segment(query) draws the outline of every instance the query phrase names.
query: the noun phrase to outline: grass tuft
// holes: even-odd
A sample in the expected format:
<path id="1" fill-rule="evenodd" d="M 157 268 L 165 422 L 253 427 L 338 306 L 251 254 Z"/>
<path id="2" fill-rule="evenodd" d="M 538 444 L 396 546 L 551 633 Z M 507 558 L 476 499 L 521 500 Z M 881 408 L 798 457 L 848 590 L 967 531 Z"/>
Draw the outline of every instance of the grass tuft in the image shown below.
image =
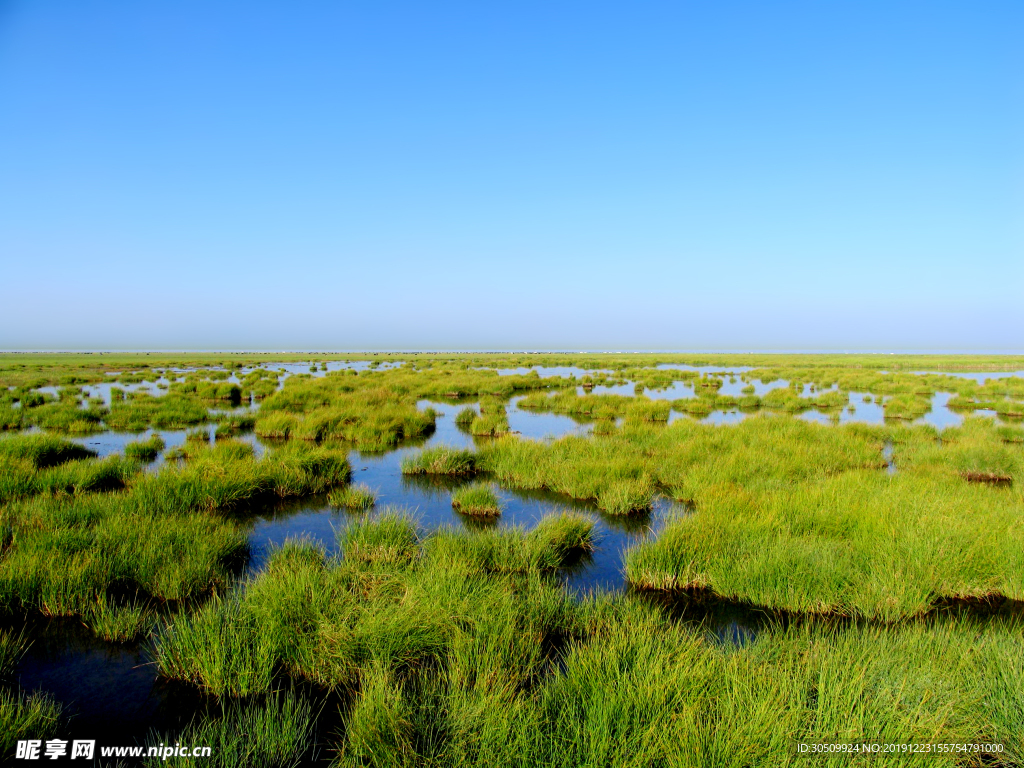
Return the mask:
<path id="1" fill-rule="evenodd" d="M 342 507 L 351 509 L 366 510 L 374 505 L 376 498 L 374 493 L 368 486 L 361 484 L 356 484 L 332 490 L 328 495 L 328 503 L 335 507 Z"/>
<path id="2" fill-rule="evenodd" d="M 471 451 L 441 446 L 428 449 L 402 459 L 401 470 L 403 474 L 454 475 L 471 475 L 477 471 L 477 455 Z"/>
<path id="3" fill-rule="evenodd" d="M 501 507 L 497 496 L 488 484 L 480 483 L 475 483 L 454 491 L 452 495 L 452 507 L 462 514 L 487 517 L 494 517 L 501 514 Z"/>
<path id="4" fill-rule="evenodd" d="M 148 462 L 153 461 L 165 446 L 164 442 L 158 434 L 153 434 L 150 438 L 144 441 L 137 441 L 129 443 L 125 446 L 124 455 L 129 458 Z"/>

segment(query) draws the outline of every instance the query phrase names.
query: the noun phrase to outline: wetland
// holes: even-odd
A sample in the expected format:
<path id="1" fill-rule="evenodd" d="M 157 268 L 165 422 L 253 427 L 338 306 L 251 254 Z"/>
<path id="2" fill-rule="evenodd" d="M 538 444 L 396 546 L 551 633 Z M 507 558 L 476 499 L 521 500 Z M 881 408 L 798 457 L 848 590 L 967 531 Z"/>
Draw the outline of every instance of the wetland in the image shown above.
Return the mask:
<path id="1" fill-rule="evenodd" d="M 0 754 L 11 755 L 18 738 L 90 738 L 102 744 L 202 744 L 214 751 L 195 765 L 467 766 L 472 765 L 723 766 L 799 765 L 796 743 L 854 741 L 999 743 L 999 755 L 935 755 L 935 765 L 1021 765 L 1024 753 L 1024 358 L 960 356 L 574 354 L 151 354 L 0 354 Z M 883 759 L 887 765 L 920 762 L 905 754 Z"/>

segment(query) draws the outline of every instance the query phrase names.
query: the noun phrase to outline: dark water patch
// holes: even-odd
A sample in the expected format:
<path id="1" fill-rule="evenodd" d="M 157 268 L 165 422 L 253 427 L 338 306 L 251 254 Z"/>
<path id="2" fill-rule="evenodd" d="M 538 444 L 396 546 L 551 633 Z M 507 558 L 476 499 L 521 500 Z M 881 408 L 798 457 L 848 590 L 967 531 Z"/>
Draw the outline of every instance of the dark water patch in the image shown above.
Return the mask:
<path id="1" fill-rule="evenodd" d="M 983 596 L 957 597 L 947 597 L 936 600 L 930 612 L 940 615 L 991 617 L 1024 617 L 1024 601 L 1008 597 L 1001 594 L 992 594 Z"/>
<path id="2" fill-rule="evenodd" d="M 205 709 L 209 702 L 191 686 L 159 679 L 149 657 L 147 642 L 119 644 L 105 642 L 97 637 L 77 619 L 31 619 L 21 625 L 32 642 L 16 670 L 15 679 L 24 691 L 46 691 L 64 706 L 64 714 L 69 717 L 64 734 L 71 738 L 95 739 L 99 743 L 125 745 L 143 742 L 151 729 L 177 732 Z"/>
<path id="3" fill-rule="evenodd" d="M 661 609 L 673 620 L 702 630 L 716 643 L 726 646 L 741 647 L 751 642 L 764 632 L 789 625 L 792 617 L 784 612 L 760 608 L 739 602 L 725 600 L 703 592 L 672 593 L 661 591 L 640 589 L 630 586 L 627 591 L 631 596 Z"/>

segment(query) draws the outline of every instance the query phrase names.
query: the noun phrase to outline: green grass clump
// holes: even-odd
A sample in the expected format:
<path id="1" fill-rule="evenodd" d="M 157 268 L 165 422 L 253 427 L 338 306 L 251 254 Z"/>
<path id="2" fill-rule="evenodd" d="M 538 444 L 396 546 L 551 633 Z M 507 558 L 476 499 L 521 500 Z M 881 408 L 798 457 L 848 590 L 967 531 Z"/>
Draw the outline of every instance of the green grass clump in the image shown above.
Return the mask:
<path id="1" fill-rule="evenodd" d="M 716 400 L 710 397 L 696 397 L 692 398 L 683 398 L 672 401 L 671 406 L 673 410 L 696 417 L 702 417 L 710 414 L 717 409 L 717 405 Z"/>
<path id="2" fill-rule="evenodd" d="M 101 594 L 85 614 L 85 622 L 96 635 L 109 642 L 121 643 L 134 641 L 148 634 L 156 622 L 156 617 L 152 608 L 142 601 L 117 602 Z"/>
<path id="3" fill-rule="evenodd" d="M 157 670 L 163 676 L 192 683 L 216 695 L 246 696 L 269 691 L 276 664 L 274 638 L 259 626 L 257 616 L 250 610 L 239 593 L 224 597 L 215 596 L 192 614 L 180 614 L 161 631 L 154 653 Z"/>
<path id="4" fill-rule="evenodd" d="M 497 496 L 488 484 L 476 483 L 456 490 L 452 495 L 452 507 L 457 511 L 463 514 L 488 517 L 501 515 L 501 507 Z"/>
<path id="5" fill-rule="evenodd" d="M 219 439 L 225 437 L 230 437 L 235 436 L 242 432 L 250 431 L 254 429 L 256 422 L 256 417 L 248 415 L 235 415 L 223 417 L 219 420 L 216 427 L 216 435 Z"/>
<path id="6" fill-rule="evenodd" d="M 523 685 L 544 665 L 542 637 L 559 632 L 572 603 L 544 574 L 591 541 L 592 523 L 568 516 L 546 520 L 533 531 L 437 532 L 422 542 L 410 518 L 390 512 L 377 519 L 355 522 L 340 533 L 343 558 L 326 558 L 322 549 L 306 543 L 290 542 L 272 554 L 265 570 L 241 590 L 211 600 L 192 614 L 180 614 L 157 637 L 154 653 L 160 675 L 190 682 L 218 696 L 247 696 L 269 691 L 277 669 L 322 686 L 356 692 L 379 670 L 391 674 L 455 674 L 468 682 L 481 675 L 505 685 L 486 668 L 508 669 L 513 684 Z"/>
<path id="7" fill-rule="evenodd" d="M 0 681 L 8 680 L 12 677 L 16 667 L 31 643 L 25 635 L 24 631 L 15 632 L 9 629 L 0 629 Z"/>
<path id="8" fill-rule="evenodd" d="M 342 507 L 351 509 L 366 510 L 374 505 L 376 498 L 372 490 L 364 484 L 356 484 L 332 490 L 328 495 L 328 503 L 335 507 Z"/>
<path id="9" fill-rule="evenodd" d="M 184 466 L 168 466 L 158 473 L 133 475 L 123 490 L 105 493 L 42 494 L 6 505 L 1 521 L 7 545 L 0 563 L 0 611 L 38 611 L 48 615 L 92 615 L 110 584 L 122 584 L 137 591 L 141 599 L 181 600 L 200 595 L 226 582 L 234 565 L 246 554 L 246 537 L 240 525 L 226 518 L 208 514 L 260 499 L 322 493 L 348 480 L 350 470 L 343 451 L 300 447 L 277 450 L 258 461 L 250 453 L 239 457 L 232 444 L 202 447 Z M 80 466 L 102 465 L 106 462 L 76 462 L 41 471 L 39 478 Z M 128 621 L 127 614 L 112 619 Z"/>
<path id="10" fill-rule="evenodd" d="M 792 612 L 855 615 L 892 621 L 928 612 L 940 599 L 1024 597 L 1024 560 L 1017 551 L 1023 543 L 1014 521 L 1024 510 L 1020 500 L 993 495 L 992 490 L 970 486 L 952 474 L 941 481 L 911 466 L 894 476 L 865 471 L 851 472 L 804 487 L 767 489 L 757 492 L 724 486 L 707 491 L 697 501 L 698 514 L 682 517 L 668 524 L 656 540 L 638 545 L 626 555 L 626 578 L 641 588 L 706 592 L 729 599 Z"/>
<path id="11" fill-rule="evenodd" d="M 295 416 L 284 413 L 271 413 L 261 416 L 255 421 L 254 430 L 259 437 L 264 438 L 284 439 L 288 438 L 298 422 Z"/>
<path id="12" fill-rule="evenodd" d="M 453 475 L 471 475 L 477 471 L 477 455 L 471 451 L 440 446 L 435 448 L 430 448 L 404 458 L 401 465 L 402 474 Z"/>
<path id="13" fill-rule="evenodd" d="M 471 407 L 466 407 L 459 411 L 454 420 L 456 425 L 462 428 L 468 429 L 470 426 L 478 416 L 478 415 L 475 409 Z"/>
<path id="14" fill-rule="evenodd" d="M 168 512 L 146 509 L 130 492 L 110 494 L 90 494 L 79 496 L 37 497 L 9 506 L 12 538 L 0 563 L 0 609 L 9 612 L 37 612 L 52 616 L 88 615 L 111 584 L 122 584 L 141 594 L 164 600 L 180 600 L 199 595 L 226 581 L 232 562 L 241 558 L 246 550 L 246 536 L 237 524 L 198 513 Z"/>
<path id="15" fill-rule="evenodd" d="M 354 521 L 343 529 L 339 535 L 339 542 L 346 560 L 381 564 L 401 563 L 408 561 L 415 555 L 419 540 L 416 523 L 411 517 L 399 511 L 386 511 L 373 519 Z"/>
<path id="16" fill-rule="evenodd" d="M 481 469 L 492 472 L 503 486 L 528 489 L 546 489 L 577 499 L 599 502 L 604 494 L 607 510 L 622 510 L 621 502 L 632 498 L 650 501 L 655 487 L 668 488 L 675 499 L 690 500 L 704 490 L 720 483 L 751 484 L 801 482 L 854 468 L 880 466 L 881 439 L 870 433 L 765 416 L 747 419 L 726 429 L 682 419 L 664 427 L 633 422 L 613 435 L 588 437 L 569 436 L 547 444 L 505 437 L 481 447 Z"/>
<path id="17" fill-rule="evenodd" d="M 647 474 L 639 477 L 614 481 L 600 491 L 597 498 L 598 507 L 609 514 L 620 515 L 649 510 L 655 493 L 655 486 L 653 481 Z"/>
<path id="18" fill-rule="evenodd" d="M 509 431 L 509 426 L 504 413 L 498 413 L 496 414 L 486 414 L 474 418 L 469 427 L 470 433 L 475 436 L 499 436 L 505 434 Z"/>
<path id="19" fill-rule="evenodd" d="M 18 430 L 22 428 L 23 424 L 23 409 L 14 408 L 9 403 L 0 403 L 0 430 Z"/>
<path id="20" fill-rule="evenodd" d="M 114 490 L 124 488 L 138 472 L 140 466 L 132 459 L 113 455 L 102 459 L 89 460 L 69 463 L 39 471 L 35 474 L 36 492 L 65 493 L 71 494 Z"/>
<path id="21" fill-rule="evenodd" d="M 1007 425 L 997 427 L 997 432 L 1000 438 L 1006 443 L 1024 443 L 1024 429 Z"/>
<path id="22" fill-rule="evenodd" d="M 12 459 L 25 459 L 38 469 L 55 466 L 67 462 L 96 456 L 95 452 L 67 439 L 52 435 L 36 433 L 32 434 L 10 436 L 0 440 L 0 457 Z"/>
<path id="23" fill-rule="evenodd" d="M 205 757 L 174 758 L 175 765 L 215 768 L 234 768 L 238 766 L 257 768 L 281 768 L 304 764 L 314 748 L 315 713 L 307 699 L 291 691 L 276 691 L 260 702 L 226 703 L 220 716 L 194 721 L 180 735 L 151 738 L 147 746 L 171 745 L 179 743 L 187 746 L 210 746 L 210 755 Z M 154 768 L 167 765 L 166 758 L 148 757 L 143 764 Z"/>
<path id="24" fill-rule="evenodd" d="M 337 746 L 340 764 L 523 765 L 686 765 L 696 754 L 709 765 L 727 764 L 739 753 L 749 765 L 797 765 L 793 742 L 878 739 L 888 742 L 983 740 L 1003 742 L 1012 761 L 1024 745 L 1019 727 L 1024 717 L 1020 686 L 1024 665 L 1018 652 L 1023 633 L 1019 620 L 912 622 L 897 626 L 812 621 L 764 627 L 753 641 L 737 648 L 712 641 L 703 627 L 674 620 L 667 613 L 626 594 L 571 602 L 528 562 L 531 535 L 517 530 L 471 533 L 443 530 L 424 541 L 421 555 L 383 571 L 329 559 L 310 545 L 291 544 L 273 555 L 267 569 L 231 602 L 218 598 L 190 618 L 182 617 L 157 640 L 157 653 L 178 642 L 188 623 L 216 626 L 180 658 L 196 683 L 225 697 L 269 692 L 275 667 L 344 692 L 348 702 Z M 957 756 L 936 756 L 939 765 L 955 766 Z M 292 733 L 302 729 L 276 725 L 266 731 Z M 278 713 L 273 722 L 293 720 Z"/>
<path id="25" fill-rule="evenodd" d="M 133 494 L 150 505 L 152 509 L 229 509 L 263 498 L 285 498 L 326 492 L 349 479 L 350 468 L 344 451 L 323 447 L 288 446 L 276 449 L 261 459 L 254 459 L 250 445 L 232 441 L 223 441 L 214 446 L 203 444 L 188 454 L 188 462 L 182 466 L 169 466 L 156 475 L 140 476 L 133 487 Z"/>
<path id="26" fill-rule="evenodd" d="M 94 459 L 74 461 L 38 470 L 28 461 L 0 457 L 0 503 L 41 493 L 59 494 L 75 494 L 93 491 L 106 491 L 123 488 L 138 471 L 139 467 L 135 461 L 117 456 L 110 456 L 101 460 Z"/>
<path id="27" fill-rule="evenodd" d="M 182 429 L 209 421 L 209 413 L 205 405 L 192 394 L 184 394 L 173 392 L 164 396 L 157 397 L 141 392 L 134 392 L 129 394 L 121 401 L 115 399 L 104 419 L 108 428 L 123 431 L 141 431 L 151 427 L 159 429 Z"/>
<path id="28" fill-rule="evenodd" d="M 154 434 L 145 441 L 137 441 L 126 444 L 124 451 L 126 457 L 146 462 L 153 461 L 164 448 L 166 444 L 158 434 Z"/>
<path id="29" fill-rule="evenodd" d="M 667 422 L 670 416 L 671 404 L 669 401 L 661 400 L 649 400 L 645 398 L 636 398 L 636 402 L 630 404 L 626 409 L 625 416 L 630 418 L 648 422 Z"/>
<path id="30" fill-rule="evenodd" d="M 103 430 L 103 421 L 107 415 L 106 408 L 91 403 L 88 409 L 79 408 L 76 403 L 65 400 L 40 406 L 32 409 L 26 414 L 25 418 L 29 418 L 33 424 L 47 431 L 71 434 L 90 434 Z"/>
<path id="31" fill-rule="evenodd" d="M 424 542 L 424 549 L 430 562 L 454 572 L 466 572 L 489 574 L 509 574 L 548 573 L 563 566 L 574 557 L 594 550 L 594 523 L 581 515 L 564 514 L 547 516 L 530 532 L 519 528 L 477 530 L 470 535 L 461 530 L 443 528 L 431 534 Z"/>
<path id="32" fill-rule="evenodd" d="M 0 753 L 10 758 L 15 754 L 16 745 L 19 740 L 34 739 L 44 740 L 56 735 L 61 723 L 62 707 L 45 693 L 26 694 L 20 691 L 0 689 Z"/>
<path id="33" fill-rule="evenodd" d="M 884 417 L 888 419 L 896 419 L 911 420 L 921 417 L 931 410 L 931 400 L 914 394 L 899 394 L 885 399 L 883 406 Z"/>

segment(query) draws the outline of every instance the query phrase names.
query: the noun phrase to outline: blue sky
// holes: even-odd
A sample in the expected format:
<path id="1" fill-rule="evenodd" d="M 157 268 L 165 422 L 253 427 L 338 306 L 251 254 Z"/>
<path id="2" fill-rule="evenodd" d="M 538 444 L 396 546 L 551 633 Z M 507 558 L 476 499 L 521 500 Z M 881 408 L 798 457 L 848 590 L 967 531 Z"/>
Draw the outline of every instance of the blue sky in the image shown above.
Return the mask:
<path id="1" fill-rule="evenodd" d="M 745 349 L 1024 350 L 1024 4 L 1018 2 L 393 3 L 389 2 L 0 2 L 0 348 L 295 349 Z"/>

